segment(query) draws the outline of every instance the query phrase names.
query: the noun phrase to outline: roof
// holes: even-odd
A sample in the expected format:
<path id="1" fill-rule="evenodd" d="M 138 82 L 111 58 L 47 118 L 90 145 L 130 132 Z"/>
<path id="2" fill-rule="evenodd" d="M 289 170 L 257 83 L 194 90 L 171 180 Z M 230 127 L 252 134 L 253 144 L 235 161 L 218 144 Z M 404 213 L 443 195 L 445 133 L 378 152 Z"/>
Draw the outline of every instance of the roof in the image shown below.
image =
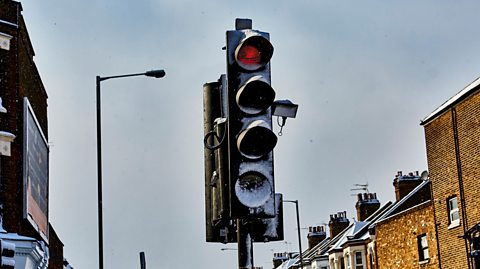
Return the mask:
<path id="1" fill-rule="evenodd" d="M 446 110 L 451 107 L 452 107 L 475 91 L 478 90 L 478 86 L 480 85 L 480 78 L 478 78 L 468 85 L 455 95 L 449 99 L 431 113 L 427 116 L 421 121 L 421 125 L 424 125 L 434 119 L 441 114 Z"/>
<path id="2" fill-rule="evenodd" d="M 287 269 L 294 265 L 299 259 L 297 258 L 290 258 L 292 259 L 288 259 L 282 263 L 282 264 L 275 268 L 278 269 Z"/>
<path id="3" fill-rule="evenodd" d="M 342 250 L 346 243 L 353 242 L 363 241 L 370 238 L 369 230 L 375 227 L 375 224 L 380 222 L 397 214 L 399 209 L 413 196 L 430 183 L 430 180 L 425 180 L 421 183 L 403 198 L 393 204 L 390 200 L 384 205 L 363 221 L 359 221 L 352 223 L 335 237 L 333 238 L 327 238 L 322 241 L 312 248 L 307 250 L 302 253 L 302 258 L 312 260 L 320 258 L 323 256 L 328 256 L 328 252 L 337 250 Z M 299 265 L 298 255 L 297 257 L 284 262 L 281 266 L 277 267 L 277 269 L 287 269 L 294 265 Z"/>
<path id="4" fill-rule="evenodd" d="M 399 212 L 399 210 L 403 204 L 404 204 L 412 197 L 431 182 L 430 180 L 425 180 L 416 187 L 409 193 L 404 197 L 398 201 L 387 211 L 373 223 L 371 224 L 369 228 L 374 228 L 374 226 L 378 223 L 390 218 L 406 210 Z M 407 210 L 410 209 L 409 207 Z M 424 203 L 419 203 L 422 204 Z"/>

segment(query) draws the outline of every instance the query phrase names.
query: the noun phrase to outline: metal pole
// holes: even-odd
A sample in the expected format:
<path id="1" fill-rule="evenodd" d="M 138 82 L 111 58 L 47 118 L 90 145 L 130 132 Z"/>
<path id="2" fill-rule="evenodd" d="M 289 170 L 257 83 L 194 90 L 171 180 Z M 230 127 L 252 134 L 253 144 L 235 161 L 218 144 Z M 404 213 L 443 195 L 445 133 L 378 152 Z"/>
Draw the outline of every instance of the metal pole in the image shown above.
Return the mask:
<path id="1" fill-rule="evenodd" d="M 99 269 L 103 269 L 103 223 L 103 213 L 102 180 L 102 164 L 101 141 L 101 100 L 100 87 L 101 77 L 97 75 L 96 80 L 96 103 L 97 137 L 97 178 L 98 204 L 98 237 L 99 244 L 98 248 L 99 254 Z"/>
<path id="2" fill-rule="evenodd" d="M 146 265 L 145 254 L 144 252 L 140 252 L 140 263 L 141 269 L 146 269 Z"/>
<path id="3" fill-rule="evenodd" d="M 299 213 L 299 209 L 298 200 L 295 200 L 296 208 L 297 226 L 298 239 L 299 247 L 299 253 L 300 263 L 301 269 L 303 269 L 303 261 L 302 254 L 301 239 L 300 226 Z"/>
<path id="4" fill-rule="evenodd" d="M 138 76 L 145 76 L 157 78 L 161 78 L 165 76 L 165 70 L 152 70 L 144 73 L 140 73 L 121 75 L 112 76 L 104 77 L 96 76 L 96 110 L 97 132 L 97 177 L 98 205 L 98 237 L 99 265 L 99 269 L 104 269 L 103 239 L 103 201 L 102 178 L 102 162 L 101 139 L 101 93 L 100 82 L 109 79 L 129 77 Z"/>
<path id="5" fill-rule="evenodd" d="M 302 269 L 303 267 L 303 259 L 302 255 L 301 238 L 300 226 L 299 209 L 298 200 L 283 200 L 283 202 L 286 202 L 295 203 L 296 207 L 297 228 L 298 239 L 299 249 L 299 253 L 300 265 Z"/>
<path id="6" fill-rule="evenodd" d="M 237 219 L 237 233 L 238 255 L 238 269 L 253 269 L 253 242 L 251 238 L 250 229 L 250 223 L 242 219 Z"/>

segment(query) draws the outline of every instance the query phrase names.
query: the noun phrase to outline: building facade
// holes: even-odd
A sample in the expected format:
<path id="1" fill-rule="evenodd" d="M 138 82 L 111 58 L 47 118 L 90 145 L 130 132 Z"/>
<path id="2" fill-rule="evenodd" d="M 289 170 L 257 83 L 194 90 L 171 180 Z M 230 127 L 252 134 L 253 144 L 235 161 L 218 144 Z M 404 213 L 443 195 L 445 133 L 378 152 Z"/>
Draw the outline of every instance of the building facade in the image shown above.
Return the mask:
<path id="1" fill-rule="evenodd" d="M 15 243 L 15 268 L 38 268 L 63 269 L 65 265 L 63 254 L 63 244 L 55 232 L 48 219 L 49 161 L 47 103 L 47 94 L 34 61 L 35 54 L 22 13 L 22 5 L 18 2 L 10 0 L 0 0 L 0 133 L 0 211 L 1 215 L 0 238 L 3 242 Z"/>
<path id="2" fill-rule="evenodd" d="M 393 182 L 395 189 L 396 201 L 390 205 L 386 205 L 381 208 L 373 207 L 360 196 L 356 206 L 358 221 L 341 227 L 329 227 L 338 235 L 329 237 L 309 248 L 303 255 L 306 259 L 305 268 L 355 269 L 410 268 L 423 268 L 427 269 L 446 268 L 480 269 L 480 189 L 478 185 L 480 173 L 480 77 L 467 86 L 427 116 L 420 124 L 424 127 L 425 135 L 428 167 L 429 173 L 403 175 L 399 172 Z M 369 237 L 364 231 L 368 226 Z M 323 262 L 328 256 L 328 263 Z M 373 216 L 367 216 L 374 211 Z"/>
<path id="3" fill-rule="evenodd" d="M 411 268 L 436 269 L 440 268 L 433 209 L 433 202 L 431 194 L 431 181 L 415 172 L 404 175 L 399 171 L 393 180 L 396 202 L 387 202 L 382 207 L 375 193 L 365 193 L 357 195 L 356 210 L 357 219 L 351 223 L 348 219 L 345 211 L 330 216 L 329 229 L 331 236 L 327 237 L 324 227 L 311 227 L 308 236 L 308 248 L 303 254 L 303 268 L 310 269 L 376 269 L 391 268 L 406 269 Z M 281 261 L 277 258 L 273 268 L 301 268 L 298 256 L 294 258 L 286 258 Z"/>
<path id="4" fill-rule="evenodd" d="M 441 268 L 480 268 L 480 264 L 474 259 L 478 259 L 479 242 L 480 210 L 478 206 L 480 202 L 480 189 L 478 185 L 480 174 L 480 90 L 480 79 L 477 79 L 430 114 L 421 123 L 424 128 L 425 134 L 428 166 L 431 180 L 434 202 L 435 222 L 437 228 Z"/>
<path id="5" fill-rule="evenodd" d="M 411 269 L 415 268 L 434 269 L 439 269 L 438 246 L 437 242 L 431 193 L 431 181 L 421 178 L 417 172 L 404 175 L 399 171 L 394 180 L 394 184 L 396 196 L 396 202 L 379 218 L 370 227 L 370 232 L 373 244 L 369 248 L 370 256 L 368 269 L 386 268 Z"/>

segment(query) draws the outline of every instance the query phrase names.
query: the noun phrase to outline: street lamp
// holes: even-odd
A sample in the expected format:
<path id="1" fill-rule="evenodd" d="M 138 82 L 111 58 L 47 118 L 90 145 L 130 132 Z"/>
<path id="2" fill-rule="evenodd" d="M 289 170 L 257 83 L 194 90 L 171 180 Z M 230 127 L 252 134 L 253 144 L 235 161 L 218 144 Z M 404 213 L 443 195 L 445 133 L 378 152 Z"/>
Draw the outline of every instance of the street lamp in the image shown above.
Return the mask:
<path id="1" fill-rule="evenodd" d="M 99 256 L 99 269 L 103 269 L 103 217 L 102 184 L 102 165 L 101 142 L 101 93 L 100 82 L 106 80 L 110 79 L 127 77 L 140 76 L 144 76 L 157 78 L 161 78 L 165 76 L 165 70 L 152 70 L 144 73 L 139 73 L 122 75 L 110 76 L 106 77 L 96 76 L 96 108 L 97 116 L 96 114 L 97 122 L 97 166 L 98 202 L 98 216 Z"/>
<path id="2" fill-rule="evenodd" d="M 296 207 L 297 228 L 298 235 L 299 253 L 300 265 L 301 267 L 299 268 L 303 268 L 302 250 L 301 243 L 300 223 L 299 216 L 299 211 L 298 200 L 283 200 L 283 202 L 286 202 L 295 203 Z"/>
<path id="3" fill-rule="evenodd" d="M 222 248 L 219 250 L 224 251 L 235 250 L 239 250 L 236 248 Z"/>

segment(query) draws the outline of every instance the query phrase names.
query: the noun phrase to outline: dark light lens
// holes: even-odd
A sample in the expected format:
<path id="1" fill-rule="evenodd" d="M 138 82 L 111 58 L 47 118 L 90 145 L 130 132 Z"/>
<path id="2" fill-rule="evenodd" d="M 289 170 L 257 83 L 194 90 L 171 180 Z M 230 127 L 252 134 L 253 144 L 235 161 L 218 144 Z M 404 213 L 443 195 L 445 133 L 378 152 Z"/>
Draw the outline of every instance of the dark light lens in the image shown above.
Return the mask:
<path id="1" fill-rule="evenodd" d="M 240 202 L 245 205 L 249 207 L 259 207 L 265 204 L 268 200 L 272 194 L 273 187 L 268 180 L 264 175 L 258 172 L 254 171 L 250 171 L 240 175 L 240 176 L 235 185 L 235 193 Z"/>
<path id="2" fill-rule="evenodd" d="M 265 111 L 273 102 L 275 97 L 275 93 L 269 84 L 261 80 L 255 80 L 250 82 L 242 88 L 237 94 L 237 102 L 243 112 L 250 114 L 256 114 Z"/>
<path id="3" fill-rule="evenodd" d="M 237 141 L 237 145 L 238 149 L 243 156 L 252 159 L 257 159 L 262 157 L 266 155 L 273 150 L 277 142 L 277 138 L 273 132 L 269 129 L 262 126 L 254 126 L 248 128 L 241 133 Z"/>

